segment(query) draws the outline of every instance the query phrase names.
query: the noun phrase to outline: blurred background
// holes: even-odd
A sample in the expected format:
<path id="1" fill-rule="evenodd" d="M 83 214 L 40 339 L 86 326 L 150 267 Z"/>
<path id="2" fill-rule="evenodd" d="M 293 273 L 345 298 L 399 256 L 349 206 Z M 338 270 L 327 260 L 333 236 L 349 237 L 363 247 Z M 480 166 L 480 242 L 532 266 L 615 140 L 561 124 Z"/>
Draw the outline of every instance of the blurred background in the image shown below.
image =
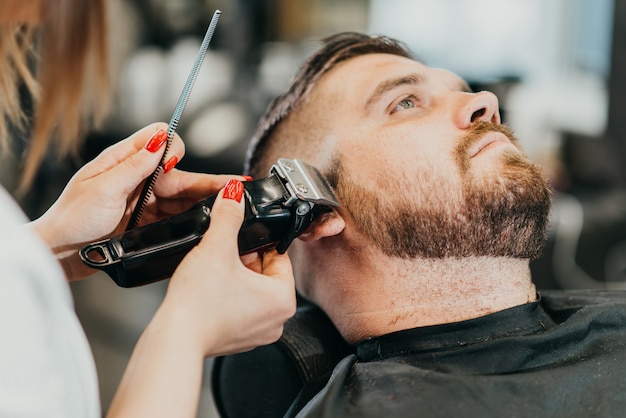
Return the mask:
<path id="1" fill-rule="evenodd" d="M 451 69 L 466 79 L 475 90 L 490 89 L 499 97 L 504 121 L 514 129 L 531 158 L 543 165 L 557 191 L 545 255 L 531 265 L 539 288 L 626 288 L 626 105 L 626 0 L 437 0 L 109 0 L 111 67 L 115 87 L 113 113 L 103 128 L 90 134 L 80 158 L 60 162 L 48 157 L 30 193 L 20 201 L 28 216 L 37 217 L 52 203 L 75 170 L 106 147 L 152 121 L 169 121 L 214 10 L 220 9 L 223 14 L 178 130 L 187 145 L 187 155 L 178 168 L 215 173 L 240 173 L 247 141 L 268 101 L 284 89 L 305 57 L 315 48 L 317 39 L 338 31 L 354 30 L 388 35 L 404 41 L 426 64 Z M 88 335 L 98 367 L 103 408 L 107 408 L 135 342 L 159 304 L 167 283 L 163 282 L 133 289 L 118 288 L 107 276 L 97 274 L 85 281 L 72 284 L 76 307 Z M 10 191 L 15 185 L 19 162 L 7 157 L 0 166 L 0 179 Z M 200 418 L 216 416 L 207 380 L 199 414 Z M 208 359 L 205 377 L 211 365 Z"/>

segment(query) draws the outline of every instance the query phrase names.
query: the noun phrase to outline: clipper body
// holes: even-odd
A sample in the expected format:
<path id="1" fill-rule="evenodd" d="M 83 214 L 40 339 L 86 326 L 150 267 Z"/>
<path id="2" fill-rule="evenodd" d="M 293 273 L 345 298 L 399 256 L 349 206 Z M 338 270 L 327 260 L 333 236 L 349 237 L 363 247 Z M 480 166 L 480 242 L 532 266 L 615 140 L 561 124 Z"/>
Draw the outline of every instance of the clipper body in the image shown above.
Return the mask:
<path id="1" fill-rule="evenodd" d="M 318 216 L 339 205 L 327 183 L 315 168 L 298 160 L 279 159 L 278 163 L 273 166 L 268 177 L 259 180 L 244 182 L 245 217 L 238 235 L 239 253 L 244 254 L 276 247 L 278 252 L 284 253 L 295 238 L 305 231 Z M 132 229 L 114 237 L 87 245 L 80 250 L 81 260 L 90 267 L 103 270 L 121 287 L 134 287 L 169 278 L 185 255 L 196 245 L 209 227 L 212 206 L 217 196 L 212 196 L 197 203 L 187 211 L 152 224 Z"/>

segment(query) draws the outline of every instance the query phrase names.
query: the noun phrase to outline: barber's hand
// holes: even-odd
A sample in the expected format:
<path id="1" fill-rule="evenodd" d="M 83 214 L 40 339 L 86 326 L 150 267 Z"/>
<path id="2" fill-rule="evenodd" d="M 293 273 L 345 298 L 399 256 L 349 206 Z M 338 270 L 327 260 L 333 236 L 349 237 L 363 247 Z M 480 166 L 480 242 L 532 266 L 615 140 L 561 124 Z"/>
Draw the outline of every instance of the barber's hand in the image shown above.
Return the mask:
<path id="1" fill-rule="evenodd" d="M 253 268 L 247 267 L 238 253 L 237 236 L 244 217 L 242 198 L 243 186 L 240 181 L 232 180 L 219 195 L 212 207 L 210 225 L 200 242 L 184 258 L 172 276 L 165 298 L 139 339 L 106 417 L 196 417 L 202 383 L 204 360 L 207 357 L 239 352 L 276 341 L 282 333 L 284 322 L 294 314 L 296 306 L 294 280 L 288 256 L 271 251 L 252 262 Z"/>
<path id="2" fill-rule="evenodd" d="M 155 123 L 144 128 L 122 141 L 109 147 L 93 160 L 81 168 L 72 178 L 59 198 L 45 214 L 31 224 L 61 261 L 69 280 L 81 279 L 95 272 L 80 261 L 77 251 L 85 244 L 102 239 L 123 231 L 136 204 L 144 180 L 153 172 L 160 162 L 164 151 L 167 127 L 166 123 Z M 150 223 L 183 211 L 199 200 L 218 191 L 232 176 L 212 175 L 180 171 L 172 168 L 184 156 L 184 144 L 176 134 L 169 147 L 165 166 L 172 169 L 158 177 L 152 196 L 142 215 L 141 224 Z"/>
<path id="3" fill-rule="evenodd" d="M 243 186 L 239 180 L 231 180 L 217 198 L 212 209 L 210 226 L 197 246 L 188 253 L 173 274 L 165 299 L 156 317 L 170 315 L 182 323 L 177 326 L 189 330 L 188 336 L 179 338 L 190 338 L 190 344 L 201 347 L 205 356 L 221 355 L 250 349 L 276 341 L 282 333 L 284 322 L 294 314 L 296 306 L 294 279 L 290 262 L 287 254 L 278 254 L 274 249 L 260 256 L 256 254 L 244 257 L 239 257 L 237 238 L 244 216 L 244 205 L 241 201 Z"/>

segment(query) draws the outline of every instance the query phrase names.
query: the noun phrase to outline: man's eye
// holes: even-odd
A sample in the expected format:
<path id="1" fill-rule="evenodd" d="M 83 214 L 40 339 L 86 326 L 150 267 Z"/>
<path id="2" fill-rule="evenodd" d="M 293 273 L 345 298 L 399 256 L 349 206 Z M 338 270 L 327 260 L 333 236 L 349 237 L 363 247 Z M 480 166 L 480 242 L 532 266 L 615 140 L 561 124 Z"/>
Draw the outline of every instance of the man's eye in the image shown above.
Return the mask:
<path id="1" fill-rule="evenodd" d="M 399 104 L 398 102 L 393 109 L 392 113 L 397 111 L 409 109 L 417 107 L 417 103 L 418 101 L 416 97 L 412 96 L 400 100 Z"/>

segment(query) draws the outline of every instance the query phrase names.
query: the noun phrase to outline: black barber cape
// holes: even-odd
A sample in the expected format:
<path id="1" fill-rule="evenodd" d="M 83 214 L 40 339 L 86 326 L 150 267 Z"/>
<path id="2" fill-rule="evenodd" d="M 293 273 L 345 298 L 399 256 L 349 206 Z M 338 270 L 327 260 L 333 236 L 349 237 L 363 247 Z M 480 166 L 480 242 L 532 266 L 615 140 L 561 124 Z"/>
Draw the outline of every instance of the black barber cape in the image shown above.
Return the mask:
<path id="1" fill-rule="evenodd" d="M 626 293 L 597 291 L 544 291 L 539 301 L 467 321 L 406 330 L 366 340 L 349 350 L 338 342 L 330 348 L 341 352 L 330 375 L 320 369 L 317 377 L 302 373 L 302 368 L 312 368 L 297 354 L 316 345 L 315 337 L 288 323 L 283 337 L 274 347 L 280 346 L 285 355 L 277 362 L 255 350 L 249 353 L 219 359 L 214 374 L 214 392 L 218 408 L 224 418 L 280 416 L 317 417 L 533 417 L 626 417 Z M 291 339 L 306 344 L 284 344 Z M 316 333 L 328 339 L 325 332 L 318 329 Z M 251 372 L 251 364 L 259 368 Z M 235 373 L 226 378 L 226 371 Z M 298 322 L 298 315 L 291 322 Z"/>

